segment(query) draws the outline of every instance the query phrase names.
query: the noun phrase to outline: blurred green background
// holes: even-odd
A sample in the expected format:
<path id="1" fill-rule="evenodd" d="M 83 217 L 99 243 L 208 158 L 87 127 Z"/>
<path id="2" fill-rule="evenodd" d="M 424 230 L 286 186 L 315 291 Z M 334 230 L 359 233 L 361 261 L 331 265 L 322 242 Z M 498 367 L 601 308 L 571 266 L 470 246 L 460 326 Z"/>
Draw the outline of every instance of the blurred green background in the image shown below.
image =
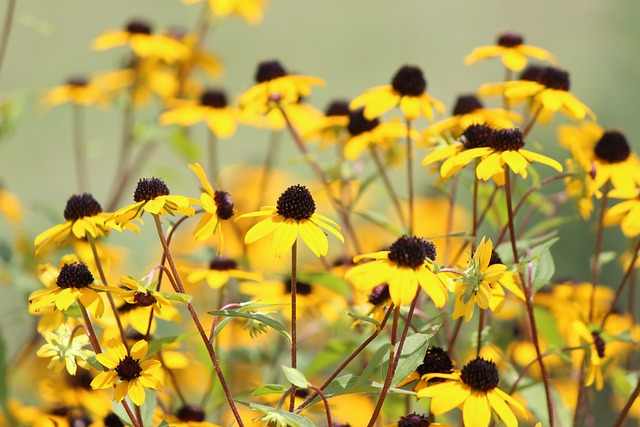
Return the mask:
<path id="1" fill-rule="evenodd" d="M 390 0 L 271 0 L 263 22 L 253 27 L 237 19 L 227 19 L 207 35 L 206 46 L 222 58 L 226 74 L 216 83 L 235 96 L 251 85 L 256 65 L 261 60 L 277 58 L 292 72 L 323 77 L 328 85 L 315 90 L 309 102 L 322 110 L 332 98 L 352 98 L 371 86 L 386 84 L 401 64 L 421 65 L 428 80 L 428 91 L 451 108 L 457 94 L 475 91 L 481 83 L 499 81 L 504 76 L 499 60 L 464 67 L 461 59 L 476 46 L 493 44 L 499 32 L 510 30 L 522 33 L 527 43 L 546 48 L 556 55 L 559 66 L 571 71 L 571 91 L 594 111 L 603 125 L 623 129 L 631 145 L 637 150 L 640 127 L 638 118 L 640 59 L 637 50 L 640 44 L 640 1 L 578 0 L 528 2 L 508 0 L 460 1 Z M 24 109 L 14 135 L 0 143 L 0 180 L 5 188 L 19 196 L 25 207 L 25 228 L 30 240 L 53 223 L 46 213 L 50 208 L 61 212 L 67 199 L 76 189 L 72 159 L 70 107 L 64 106 L 47 111 L 39 103 L 43 92 L 73 76 L 114 69 L 120 65 L 122 50 L 91 52 L 89 42 L 107 29 L 122 28 L 131 18 L 147 18 L 157 30 L 174 26 L 193 29 L 202 5 L 187 6 L 176 0 L 113 0 L 107 1 L 65 0 L 18 0 L 5 64 L 0 73 L 0 96 L 18 100 Z M 105 111 L 89 107 L 86 120 L 92 192 L 98 200 L 105 197 L 113 175 L 122 126 L 121 114 L 116 107 Z M 13 286 L 0 289 L 2 328 L 11 355 L 18 349 L 20 338 L 29 334 L 29 316 L 25 313 L 27 293 L 37 286 L 37 278 L 15 275 Z M 589 278 L 589 257 L 593 249 L 593 228 L 581 221 L 562 228 L 562 239 L 554 248 L 558 274 Z M 146 166 L 145 173 L 164 176 L 175 193 L 193 186 L 193 177 L 187 172 L 185 160 L 177 156 L 167 144 L 154 152 L 154 160 Z M 268 132 L 243 129 L 229 143 L 223 143 L 222 154 L 226 164 L 263 160 Z M 557 145 L 552 127 L 536 127 L 530 138 L 551 149 Z M 624 242 L 616 228 L 610 232 L 605 248 Z M 620 278 L 617 265 L 605 268 L 605 277 Z M 4 17 L 6 2 L 0 2 L 0 15 Z M 1 236 L 11 236 L 14 232 L 4 229 Z M 149 120 L 158 112 L 147 112 Z M 565 119 L 557 118 L 554 125 Z"/>

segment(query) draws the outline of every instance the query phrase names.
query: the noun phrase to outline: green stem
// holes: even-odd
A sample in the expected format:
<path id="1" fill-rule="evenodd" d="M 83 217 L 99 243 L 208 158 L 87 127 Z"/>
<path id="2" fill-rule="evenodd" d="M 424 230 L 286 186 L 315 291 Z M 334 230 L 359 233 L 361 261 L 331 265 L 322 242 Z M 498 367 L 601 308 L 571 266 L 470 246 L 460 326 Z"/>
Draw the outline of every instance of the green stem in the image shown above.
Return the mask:
<path id="1" fill-rule="evenodd" d="M 627 416 L 629 411 L 640 393 L 640 381 L 638 383 L 629 397 L 625 405 L 618 415 L 616 419 L 612 425 L 612 427 L 620 427 L 623 423 Z"/>
<path id="2" fill-rule="evenodd" d="M 297 370 L 297 238 L 293 245 L 291 251 L 292 255 L 291 262 L 291 337 L 292 342 L 291 351 L 291 367 Z M 293 413 L 295 406 L 295 385 L 291 385 L 294 389 L 291 395 L 290 402 L 289 411 Z"/>
<path id="3" fill-rule="evenodd" d="M 522 138 L 524 139 L 526 138 L 536 122 L 539 115 L 542 110 L 543 106 L 541 102 L 540 104 L 530 119 L 530 120 L 522 132 Z"/>
<path id="4" fill-rule="evenodd" d="M 480 309 L 480 314 L 478 322 L 477 341 L 476 356 L 477 358 L 481 355 L 480 354 L 482 343 L 482 333 L 484 325 L 485 311 L 486 310 Z"/>
<path id="5" fill-rule="evenodd" d="M 12 23 L 16 0 L 8 0 L 6 9 L 4 23 L 3 21 L 2 35 L 0 39 L 0 71 L 1 71 L 7 49 L 9 38 L 10 32 L 12 27 Z"/>
<path id="6" fill-rule="evenodd" d="M 376 166 L 378 171 L 379 176 L 381 177 L 384 185 L 393 203 L 392 203 L 397 212 L 399 218 L 401 222 L 403 228 L 406 229 L 407 225 L 405 220 L 400 201 L 396 192 L 395 191 L 387 173 L 384 165 L 381 160 L 379 156 L 376 147 L 373 145 L 369 145 L 369 150 Z"/>
<path id="7" fill-rule="evenodd" d="M 272 171 L 276 160 L 282 134 L 279 132 L 272 131 L 269 138 L 266 157 L 263 164 L 263 168 L 258 188 L 259 187 L 257 209 L 259 209 L 264 203 L 264 198 L 268 188 Z"/>
<path id="8" fill-rule="evenodd" d="M 600 329 L 603 330 L 607 319 L 614 311 L 615 307 L 625 285 L 635 269 L 635 264 L 638 258 L 638 253 L 640 250 L 640 238 L 638 238 L 634 250 L 631 261 L 628 266 L 624 276 L 617 288 L 615 295 L 611 303 L 611 306 L 609 310 L 602 320 Z M 595 292 L 592 291 L 592 297 Z"/>
<path id="9" fill-rule="evenodd" d="M 83 106 L 74 104 L 73 106 L 73 115 L 72 119 L 73 123 L 73 135 L 74 157 L 76 169 L 76 176 L 78 185 L 78 189 L 80 192 L 89 190 L 89 183 L 87 167 L 87 158 L 84 133 L 84 121 Z"/>
<path id="10" fill-rule="evenodd" d="M 227 402 L 234 416 L 236 421 L 240 427 L 244 427 L 244 425 L 234 401 L 218 361 L 214 348 L 211 344 L 203 328 L 200 320 L 190 300 L 187 304 L 187 308 L 193 320 L 204 343 L 217 375 L 225 394 Z M 159 238 L 179 291 L 186 294 L 165 237 L 160 220 L 159 216 L 155 214 L 153 216 Z"/>
<path id="11" fill-rule="evenodd" d="M 407 172 L 408 188 L 408 223 L 409 235 L 412 236 L 414 232 L 414 191 L 413 168 L 413 146 L 411 136 L 411 120 L 407 118 L 406 121 L 407 132 L 406 137 Z"/>
<path id="12" fill-rule="evenodd" d="M 604 224 L 604 218 L 606 211 L 609 189 L 610 191 L 610 184 L 608 180 L 605 186 L 601 202 L 600 214 L 598 220 L 598 225 L 595 250 L 593 258 L 592 273 L 591 281 L 592 283 L 589 307 L 589 322 L 593 322 L 596 289 L 600 271 L 600 256 L 602 251 Z"/>

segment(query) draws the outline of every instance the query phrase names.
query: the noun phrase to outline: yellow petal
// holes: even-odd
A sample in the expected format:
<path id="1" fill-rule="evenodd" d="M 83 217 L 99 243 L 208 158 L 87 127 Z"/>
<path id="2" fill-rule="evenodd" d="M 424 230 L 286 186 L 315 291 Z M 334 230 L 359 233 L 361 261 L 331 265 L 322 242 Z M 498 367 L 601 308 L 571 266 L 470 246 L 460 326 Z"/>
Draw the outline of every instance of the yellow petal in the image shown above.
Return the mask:
<path id="1" fill-rule="evenodd" d="M 326 255 L 328 251 L 328 241 L 326 236 L 319 227 L 310 220 L 301 220 L 298 226 L 298 231 L 305 244 L 313 251 L 316 256 Z"/>
<path id="2" fill-rule="evenodd" d="M 104 389 L 113 387 L 116 382 L 118 378 L 118 374 L 114 371 L 106 371 L 108 372 L 103 372 L 97 375 L 92 381 L 90 385 L 93 389 Z"/>
<path id="3" fill-rule="evenodd" d="M 485 393 L 473 391 L 466 400 L 463 407 L 463 421 L 466 426 L 483 427 L 488 427 L 491 419 L 491 412 L 489 403 Z"/>
<path id="4" fill-rule="evenodd" d="M 144 388 L 138 379 L 136 379 L 129 382 L 128 393 L 132 401 L 135 405 L 140 406 L 144 403 L 145 399 L 145 392 Z"/>
<path id="5" fill-rule="evenodd" d="M 272 215 L 272 216 L 261 221 L 253 226 L 246 234 L 244 240 L 246 244 L 250 244 L 272 233 L 279 227 L 284 223 L 284 217 L 277 215 Z"/>
<path id="6" fill-rule="evenodd" d="M 298 223 L 293 219 L 285 219 L 275 230 L 273 238 L 272 247 L 274 256 L 279 258 L 292 247 L 298 236 Z"/>
<path id="7" fill-rule="evenodd" d="M 130 354 L 133 359 L 143 360 L 146 356 L 148 349 L 148 345 L 147 341 L 143 340 L 140 340 L 135 343 L 132 347 L 130 351 Z"/>

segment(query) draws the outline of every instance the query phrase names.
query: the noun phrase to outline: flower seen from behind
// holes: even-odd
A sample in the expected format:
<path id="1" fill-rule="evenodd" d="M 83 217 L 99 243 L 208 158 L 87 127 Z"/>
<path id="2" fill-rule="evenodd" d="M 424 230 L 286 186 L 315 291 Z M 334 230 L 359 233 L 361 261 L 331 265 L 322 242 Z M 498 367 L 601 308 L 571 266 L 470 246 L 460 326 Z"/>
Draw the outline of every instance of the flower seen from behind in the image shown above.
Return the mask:
<path id="1" fill-rule="evenodd" d="M 340 227 L 332 220 L 315 212 L 316 208 L 312 195 L 306 187 L 299 185 L 289 187 L 278 199 L 276 206 L 263 206 L 260 211 L 244 214 L 235 219 L 268 216 L 252 227 L 246 234 L 244 240 L 246 244 L 250 244 L 269 235 L 273 234 L 272 241 L 273 256 L 280 257 L 292 247 L 299 235 L 303 241 L 317 256 L 325 256 L 328 251 L 328 240 L 324 231 L 328 231 L 344 243 L 344 239 L 339 231 Z"/>
<path id="2" fill-rule="evenodd" d="M 107 351 L 96 355 L 97 361 L 109 370 L 95 377 L 91 383 L 92 389 L 103 389 L 115 387 L 113 399 L 117 402 L 121 401 L 128 395 L 133 403 L 138 406 L 142 405 L 145 400 L 145 388 L 158 389 L 162 387 L 161 378 L 161 363 L 156 360 L 144 360 L 148 350 L 148 343 L 143 340 L 136 342 L 128 354 L 124 344 L 113 338 L 107 344 Z"/>
<path id="3" fill-rule="evenodd" d="M 376 118 L 395 107 L 399 106 L 404 116 L 409 120 L 414 120 L 421 116 L 433 121 L 434 109 L 441 115 L 444 111 L 444 105 L 438 100 L 432 97 L 426 92 L 427 82 L 421 69 L 415 66 L 405 65 L 398 70 L 392 80 L 391 84 L 372 88 L 356 98 L 350 104 L 350 108 L 354 110 L 364 106 L 364 115 L 369 121 Z"/>
<path id="4" fill-rule="evenodd" d="M 507 427 L 515 427 L 519 424 L 513 410 L 526 417 L 525 408 L 516 400 L 498 388 L 500 379 L 497 367 L 492 361 L 476 358 L 463 367 L 462 371 L 455 371 L 450 374 L 427 374 L 427 378 L 440 378 L 445 381 L 420 389 L 416 395 L 420 398 L 427 397 L 431 398 L 431 413 L 437 416 L 448 412 L 457 407 L 461 409 L 464 425 L 478 427 L 488 427 L 494 413 L 498 416 Z"/>
<path id="5" fill-rule="evenodd" d="M 584 359 L 585 358 L 587 369 L 584 384 L 587 388 L 595 383 L 596 390 L 601 390 L 604 384 L 603 377 L 602 367 L 604 363 L 605 356 L 606 344 L 598 331 L 592 331 L 582 322 L 577 320 L 572 323 L 572 327 L 574 334 L 574 338 L 569 345 L 580 345 L 585 342 L 588 346 Z M 588 355 L 588 363 L 586 361 Z"/>
<path id="6" fill-rule="evenodd" d="M 72 331 L 67 324 L 62 323 L 54 332 L 44 332 L 43 336 L 47 342 L 38 349 L 37 356 L 43 358 L 51 358 L 47 369 L 53 369 L 56 374 L 60 374 L 65 367 L 69 375 L 76 375 L 77 367 L 88 368 L 88 363 L 87 359 L 94 354 L 91 350 L 84 349 L 89 345 L 89 337 L 83 333 L 78 333 L 72 336 Z"/>
<path id="7" fill-rule="evenodd" d="M 440 277 L 432 271 L 431 263 L 435 261 L 436 253 L 435 245 L 425 239 L 418 237 L 403 236 L 391 245 L 389 250 L 359 255 L 353 258 L 355 263 L 365 259 L 373 260 L 356 266 L 346 272 L 345 279 L 351 281 L 360 291 L 366 291 L 382 283 L 388 283 L 391 300 L 397 306 L 406 305 L 412 302 L 419 286 L 426 292 L 438 308 L 444 306 L 448 296 L 445 285 Z"/>
<path id="8" fill-rule="evenodd" d="M 504 66 L 513 71 L 521 71 L 527 64 L 527 57 L 530 57 L 541 60 L 554 62 L 555 58 L 552 54 L 544 49 L 534 46 L 524 44 L 524 39 L 520 34 L 509 32 L 499 35 L 496 45 L 477 47 L 468 55 L 464 59 L 465 66 L 467 65 L 482 61 L 495 57 L 500 57 Z"/>

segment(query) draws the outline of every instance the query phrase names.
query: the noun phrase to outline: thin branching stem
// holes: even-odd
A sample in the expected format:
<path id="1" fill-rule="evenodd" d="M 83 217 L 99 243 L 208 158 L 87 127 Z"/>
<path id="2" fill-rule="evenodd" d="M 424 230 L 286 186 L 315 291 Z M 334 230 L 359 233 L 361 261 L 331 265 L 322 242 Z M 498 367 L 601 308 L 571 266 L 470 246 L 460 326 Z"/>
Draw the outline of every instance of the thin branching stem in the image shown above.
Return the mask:
<path id="1" fill-rule="evenodd" d="M 598 219 L 597 227 L 596 242 L 592 264 L 592 273 L 591 282 L 592 282 L 589 307 L 589 315 L 588 319 L 591 323 L 594 317 L 595 295 L 600 272 L 600 258 L 602 250 L 604 230 L 604 218 L 605 216 L 610 186 L 609 182 L 606 182 L 601 201 L 600 213 Z"/>
<path id="2" fill-rule="evenodd" d="M 2 67 L 6 53 L 14 14 L 16 0 L 8 0 L 7 2 L 4 23 L 3 21 L 2 34 L 0 40 L 0 72 L 2 69 Z"/>

